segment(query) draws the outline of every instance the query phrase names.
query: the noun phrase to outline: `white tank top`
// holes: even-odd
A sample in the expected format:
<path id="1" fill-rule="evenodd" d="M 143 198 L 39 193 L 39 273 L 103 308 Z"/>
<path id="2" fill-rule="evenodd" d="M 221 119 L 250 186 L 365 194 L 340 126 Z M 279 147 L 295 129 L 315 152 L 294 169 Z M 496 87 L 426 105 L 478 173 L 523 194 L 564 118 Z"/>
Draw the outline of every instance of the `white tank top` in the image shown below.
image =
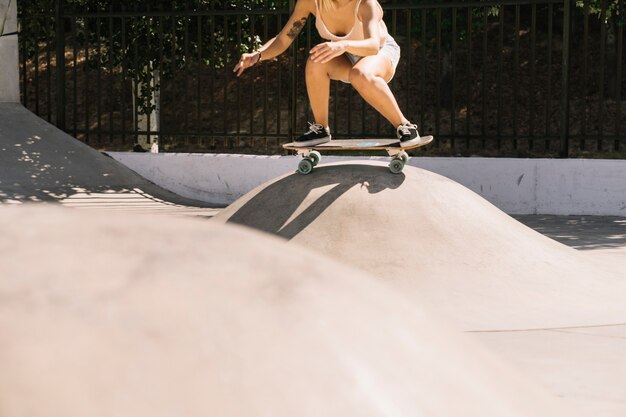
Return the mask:
<path id="1" fill-rule="evenodd" d="M 360 40 L 364 39 L 363 23 L 358 18 L 358 11 L 361 1 L 362 0 L 357 0 L 354 15 L 354 24 L 351 30 L 345 36 L 338 36 L 332 33 L 326 26 L 321 16 L 318 0 L 315 0 L 316 10 L 316 27 L 321 37 L 324 39 L 332 41 L 351 40 Z M 383 45 L 386 37 L 387 31 L 386 25 L 381 19 L 379 23 L 381 35 L 381 45 Z M 377 3 L 380 9 L 382 14 L 382 8 L 379 3 Z"/>

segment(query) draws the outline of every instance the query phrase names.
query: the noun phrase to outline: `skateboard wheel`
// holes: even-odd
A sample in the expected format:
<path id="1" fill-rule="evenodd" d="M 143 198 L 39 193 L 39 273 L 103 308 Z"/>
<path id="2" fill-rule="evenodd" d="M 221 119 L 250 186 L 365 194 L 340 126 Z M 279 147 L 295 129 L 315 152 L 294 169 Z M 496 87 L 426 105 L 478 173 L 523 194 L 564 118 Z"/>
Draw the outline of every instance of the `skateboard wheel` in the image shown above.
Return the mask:
<path id="1" fill-rule="evenodd" d="M 404 164 L 406 164 L 407 163 L 409 159 L 409 155 L 405 152 L 403 152 L 400 156 Z"/>
<path id="2" fill-rule="evenodd" d="M 403 159 L 398 158 L 392 160 L 389 165 L 389 169 L 393 174 L 397 174 L 401 173 L 404 167 L 404 164 Z"/>
<path id="3" fill-rule="evenodd" d="M 313 166 L 317 166 L 319 163 L 321 159 L 321 154 L 317 151 L 311 151 L 308 156 L 311 160 L 313 164 Z"/>
<path id="4" fill-rule="evenodd" d="M 305 175 L 309 174 L 312 170 L 314 166 L 314 164 L 312 160 L 307 158 L 301 160 L 298 166 L 298 172 L 303 175 Z"/>

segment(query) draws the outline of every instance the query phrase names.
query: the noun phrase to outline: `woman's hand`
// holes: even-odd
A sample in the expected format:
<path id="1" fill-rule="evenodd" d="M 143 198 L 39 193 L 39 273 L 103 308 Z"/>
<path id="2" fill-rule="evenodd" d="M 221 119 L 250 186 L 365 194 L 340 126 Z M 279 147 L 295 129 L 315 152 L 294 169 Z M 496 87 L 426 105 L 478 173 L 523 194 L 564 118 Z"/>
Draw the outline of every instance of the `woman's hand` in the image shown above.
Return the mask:
<path id="1" fill-rule="evenodd" d="M 314 47 L 310 50 L 311 59 L 315 62 L 326 63 L 336 57 L 341 55 L 347 51 L 348 45 L 346 41 L 342 41 L 332 42 L 333 41 L 319 44 Z"/>
<path id="2" fill-rule="evenodd" d="M 233 72 L 236 72 L 238 77 L 248 68 L 253 66 L 259 62 L 260 58 L 260 52 L 256 51 L 252 53 L 246 53 L 242 54 L 240 59 L 236 66 L 234 67 Z"/>

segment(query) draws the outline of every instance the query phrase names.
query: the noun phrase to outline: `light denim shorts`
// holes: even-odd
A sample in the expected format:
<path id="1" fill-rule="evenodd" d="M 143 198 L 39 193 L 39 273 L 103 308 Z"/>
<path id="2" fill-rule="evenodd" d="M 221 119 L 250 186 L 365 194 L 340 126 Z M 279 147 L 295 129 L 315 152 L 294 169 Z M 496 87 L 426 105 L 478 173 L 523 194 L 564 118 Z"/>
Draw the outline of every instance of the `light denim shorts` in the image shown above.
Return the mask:
<path id="1" fill-rule="evenodd" d="M 383 55 L 389 58 L 392 64 L 393 72 L 392 77 L 386 82 L 390 82 L 394 75 L 401 56 L 401 51 L 399 46 L 391 35 L 387 35 L 385 42 L 379 50 L 379 54 Z M 345 55 L 353 65 L 363 58 L 362 56 L 355 55 L 345 51 Z M 349 83 L 349 81 L 342 81 L 346 83 Z"/>

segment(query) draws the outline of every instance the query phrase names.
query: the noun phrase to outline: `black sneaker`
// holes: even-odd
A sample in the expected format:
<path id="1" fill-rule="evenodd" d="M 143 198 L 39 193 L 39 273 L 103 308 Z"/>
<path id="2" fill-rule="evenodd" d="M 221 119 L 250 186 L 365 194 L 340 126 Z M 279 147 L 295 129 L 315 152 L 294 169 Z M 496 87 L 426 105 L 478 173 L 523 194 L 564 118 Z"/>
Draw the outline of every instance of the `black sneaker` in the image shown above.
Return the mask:
<path id="1" fill-rule="evenodd" d="M 422 140 L 418 132 L 416 124 L 412 124 L 409 122 L 404 123 L 404 124 L 397 127 L 397 136 L 403 146 L 408 143 L 418 143 Z"/>
<path id="2" fill-rule="evenodd" d="M 321 124 L 315 123 L 316 124 L 309 123 L 309 130 L 301 136 L 295 140 L 295 143 L 301 146 L 312 146 L 328 142 L 331 140 L 331 136 L 329 128 L 324 128 Z"/>

